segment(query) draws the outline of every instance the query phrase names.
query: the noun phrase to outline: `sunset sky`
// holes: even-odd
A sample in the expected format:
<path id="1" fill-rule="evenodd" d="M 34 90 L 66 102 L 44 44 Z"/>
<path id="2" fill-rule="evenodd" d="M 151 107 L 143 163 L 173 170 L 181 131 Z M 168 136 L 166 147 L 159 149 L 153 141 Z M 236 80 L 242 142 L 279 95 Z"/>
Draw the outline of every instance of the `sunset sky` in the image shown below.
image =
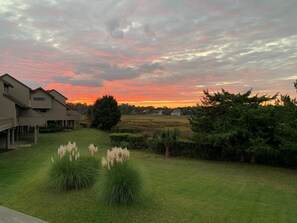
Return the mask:
<path id="1" fill-rule="evenodd" d="M 122 0 L 75 0 L 71 1 L 53 0 L 0 0 L 0 62 L 1 74 L 8 73 L 33 88 L 41 86 L 46 89 L 55 88 L 67 97 L 70 101 L 92 103 L 97 98 L 110 93 L 121 103 L 141 105 L 167 106 L 171 107 L 195 105 L 200 99 L 204 88 L 214 92 L 222 88 L 234 92 L 243 92 L 252 88 L 255 93 L 272 95 L 278 92 L 296 97 L 297 93 L 292 84 L 297 78 L 297 0 L 291 0 Z"/>

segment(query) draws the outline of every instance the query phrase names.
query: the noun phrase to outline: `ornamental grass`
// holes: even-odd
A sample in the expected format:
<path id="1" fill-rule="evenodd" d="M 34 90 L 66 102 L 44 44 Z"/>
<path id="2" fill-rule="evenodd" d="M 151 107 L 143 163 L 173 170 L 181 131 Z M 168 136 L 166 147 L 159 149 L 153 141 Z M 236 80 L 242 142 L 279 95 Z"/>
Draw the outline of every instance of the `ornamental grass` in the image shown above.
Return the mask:
<path id="1" fill-rule="evenodd" d="M 90 152 L 91 156 L 89 157 L 81 157 L 77 146 L 75 142 L 70 142 L 66 145 L 61 145 L 58 149 L 58 159 L 55 160 L 52 156 L 51 158 L 52 164 L 49 173 L 49 180 L 48 187 L 56 191 L 61 191 L 75 189 L 85 188 L 94 183 L 96 175 L 100 166 L 98 160 L 94 156 L 95 152 Z"/>
<path id="2" fill-rule="evenodd" d="M 102 166 L 104 170 L 101 192 L 102 192 L 104 201 L 109 204 L 124 205 L 129 205 L 135 203 L 139 197 L 141 190 L 141 186 L 142 184 L 139 173 L 129 162 L 130 153 L 127 149 L 123 149 L 119 147 L 114 147 L 111 151 L 107 150 L 107 157 L 102 159 Z"/>

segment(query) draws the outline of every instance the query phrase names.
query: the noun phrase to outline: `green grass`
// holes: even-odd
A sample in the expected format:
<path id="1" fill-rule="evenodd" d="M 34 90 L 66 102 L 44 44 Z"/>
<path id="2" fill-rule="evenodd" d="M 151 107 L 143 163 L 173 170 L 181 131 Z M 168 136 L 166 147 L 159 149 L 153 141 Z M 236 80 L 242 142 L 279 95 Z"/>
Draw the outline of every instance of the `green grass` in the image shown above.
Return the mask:
<path id="1" fill-rule="evenodd" d="M 189 122 L 188 117 L 182 116 L 175 116 L 153 115 L 124 115 L 121 117 L 121 121 L 116 125 L 119 127 L 135 127 L 141 129 L 141 132 L 149 135 L 153 135 L 153 134 L 157 129 L 161 129 L 166 128 L 172 129 L 176 128 L 180 130 L 181 136 L 186 137 L 191 135 L 192 133 Z"/>
<path id="2" fill-rule="evenodd" d="M 99 158 L 106 155 L 106 149 L 110 148 L 110 141 L 107 133 L 95 130 L 86 129 L 73 132 L 45 134 L 40 135 L 39 144 L 30 148 L 23 148 L 12 152 L 0 153 L 0 205 L 43 219 L 52 223 L 101 222 L 232 222 L 296 222 L 297 216 L 297 171 L 272 167 L 244 165 L 234 163 L 212 162 L 179 158 L 166 159 L 161 156 L 145 151 L 132 151 L 130 162 L 140 171 L 143 182 L 143 198 L 135 205 L 126 207 L 107 205 L 95 196 L 96 192 L 96 186 L 76 191 L 75 190 L 64 192 L 50 192 L 46 187 L 49 168 L 51 164 L 50 156 L 55 154 L 59 145 L 75 140 L 81 152 L 86 151 L 89 144 L 93 143 L 99 146 L 99 153 L 95 156 Z M 101 181 L 99 175 L 97 181 Z"/>

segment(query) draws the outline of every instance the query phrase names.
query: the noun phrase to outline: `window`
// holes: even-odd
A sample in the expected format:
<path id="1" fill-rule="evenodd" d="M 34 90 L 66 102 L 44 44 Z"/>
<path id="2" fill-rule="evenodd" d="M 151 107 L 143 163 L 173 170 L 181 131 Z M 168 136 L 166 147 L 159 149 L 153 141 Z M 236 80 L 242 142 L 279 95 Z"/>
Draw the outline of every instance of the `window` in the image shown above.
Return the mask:
<path id="1" fill-rule="evenodd" d="M 40 109 L 41 114 L 42 113 L 46 113 L 48 111 L 45 109 Z"/>
<path id="2" fill-rule="evenodd" d="M 4 86 L 4 94 L 9 95 L 9 86 L 5 85 Z"/>
<path id="3" fill-rule="evenodd" d="M 36 101 L 45 101 L 45 98 L 41 97 L 33 97 L 33 100 Z"/>

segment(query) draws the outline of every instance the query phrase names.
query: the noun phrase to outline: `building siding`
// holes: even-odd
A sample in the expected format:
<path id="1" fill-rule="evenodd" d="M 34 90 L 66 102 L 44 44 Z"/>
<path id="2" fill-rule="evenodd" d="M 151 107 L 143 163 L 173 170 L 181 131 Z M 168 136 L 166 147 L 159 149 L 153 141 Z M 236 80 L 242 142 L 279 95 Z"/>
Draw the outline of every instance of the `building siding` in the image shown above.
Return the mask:
<path id="1" fill-rule="evenodd" d="M 9 89 L 9 95 L 14 96 L 12 97 L 16 98 L 23 103 L 28 106 L 30 106 L 30 88 L 26 87 L 15 80 L 9 76 L 7 75 L 5 75 L 1 78 L 6 81 L 15 87 Z"/>
<path id="2" fill-rule="evenodd" d="M 52 97 L 51 97 L 46 93 L 41 90 L 34 92 L 31 95 L 31 102 L 32 108 L 37 109 L 51 109 L 52 107 Z M 40 100 L 42 98 L 45 100 Z M 37 99 L 39 100 L 36 100 Z"/>

